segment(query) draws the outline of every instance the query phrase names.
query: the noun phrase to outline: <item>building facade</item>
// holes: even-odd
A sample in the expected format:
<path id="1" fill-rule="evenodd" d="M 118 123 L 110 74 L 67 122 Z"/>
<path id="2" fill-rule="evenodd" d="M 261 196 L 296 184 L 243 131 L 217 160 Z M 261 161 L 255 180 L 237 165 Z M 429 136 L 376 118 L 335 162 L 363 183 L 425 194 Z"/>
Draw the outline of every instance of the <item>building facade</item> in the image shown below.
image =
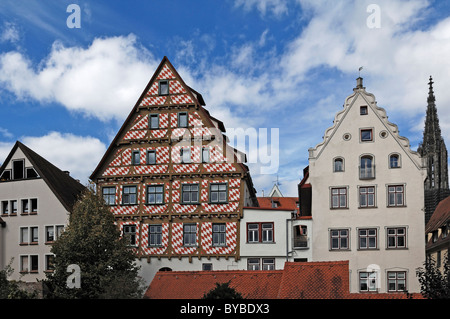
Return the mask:
<path id="1" fill-rule="evenodd" d="M 114 214 L 123 236 L 127 236 L 130 244 L 135 251 L 142 270 L 141 276 L 148 282 L 159 269 L 178 270 L 226 269 L 235 266 L 241 255 L 239 244 L 241 231 L 239 222 L 243 215 L 243 207 L 257 206 L 256 194 L 249 171 L 245 163 L 245 155 L 227 144 L 224 124 L 210 115 L 200 93 L 187 86 L 168 59 L 164 57 L 139 99 L 90 178 L 95 184 Z"/>
<path id="2" fill-rule="evenodd" d="M 441 201 L 450 195 L 448 179 L 448 155 L 445 143 L 441 133 L 435 100 L 432 77 L 430 75 L 429 84 L 429 91 L 427 101 L 427 107 L 424 132 L 423 133 L 423 141 L 419 146 L 418 151 L 423 158 L 427 160 L 427 178 L 425 182 L 425 224 L 427 224 L 436 208 Z"/>
<path id="3" fill-rule="evenodd" d="M 45 278 L 45 273 L 53 270 L 52 263 L 54 256 L 51 252 L 51 245 L 63 230 L 68 221 L 68 216 L 74 204 L 85 187 L 70 176 L 68 172 L 64 172 L 21 143 L 17 141 L 0 169 L 0 217 L 3 222 L 0 232 L 0 270 L 10 263 L 14 271 L 10 279 L 23 281 L 29 283 Z"/>
<path id="4" fill-rule="evenodd" d="M 420 288 L 415 272 L 415 268 L 422 266 L 425 259 L 424 230 L 424 182 L 426 178 L 426 168 L 420 155 L 411 150 L 408 139 L 399 135 L 398 127 L 387 120 L 386 110 L 378 107 L 374 95 L 367 92 L 363 86 L 362 78 L 358 78 L 353 94 L 347 97 L 342 109 L 336 114 L 333 125 L 326 130 L 322 142 L 309 150 L 309 165 L 307 171 L 307 179 L 299 186 L 301 207 L 310 200 L 313 219 L 312 252 L 312 261 L 327 261 L 348 260 L 350 269 L 350 292 L 419 292 Z"/>

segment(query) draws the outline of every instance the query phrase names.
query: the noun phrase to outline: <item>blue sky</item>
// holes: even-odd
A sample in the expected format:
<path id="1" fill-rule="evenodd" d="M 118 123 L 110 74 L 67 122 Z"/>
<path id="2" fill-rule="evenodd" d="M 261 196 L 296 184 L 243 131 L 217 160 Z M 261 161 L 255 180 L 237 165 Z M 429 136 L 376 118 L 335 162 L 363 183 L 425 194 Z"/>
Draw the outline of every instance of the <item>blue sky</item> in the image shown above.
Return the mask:
<path id="1" fill-rule="evenodd" d="M 211 114 L 222 120 L 227 128 L 279 128 L 279 143 L 269 140 L 279 151 L 279 169 L 273 174 L 261 174 L 264 163 L 250 163 L 251 174 L 259 196 L 270 190 L 278 176 L 284 196 L 296 196 L 296 187 L 308 162 L 308 148 L 320 143 L 323 135 L 355 85 L 359 67 L 363 66 L 362 74 L 366 90 L 376 96 L 378 105 L 386 109 L 390 121 L 399 125 L 400 134 L 410 139 L 412 150 L 416 149 L 422 137 L 429 77 L 433 76 L 437 107 L 444 139 L 450 141 L 450 93 L 448 89 L 450 69 L 450 4 L 446 1 L 279 0 L 265 0 L 83 1 L 65 1 L 1 0 L 0 6 L 0 103 L 2 118 L 0 125 L 0 158 L 5 158 L 16 140 L 20 140 L 62 169 L 71 171 L 72 176 L 86 182 L 163 57 L 167 56 L 188 85 L 201 93 Z M 65 11 L 70 4 L 79 4 L 81 28 L 68 28 L 66 21 L 71 13 Z"/>

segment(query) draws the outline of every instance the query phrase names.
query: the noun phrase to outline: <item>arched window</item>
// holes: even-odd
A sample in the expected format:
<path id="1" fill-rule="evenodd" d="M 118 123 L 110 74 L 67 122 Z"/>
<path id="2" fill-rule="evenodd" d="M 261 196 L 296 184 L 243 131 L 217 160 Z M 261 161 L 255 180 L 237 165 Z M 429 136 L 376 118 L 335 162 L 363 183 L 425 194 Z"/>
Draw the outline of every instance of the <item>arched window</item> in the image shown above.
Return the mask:
<path id="1" fill-rule="evenodd" d="M 343 172 L 344 170 L 344 162 L 343 158 L 335 158 L 333 164 L 333 171 L 336 172 Z"/>
<path id="2" fill-rule="evenodd" d="M 369 155 L 365 155 L 360 157 L 360 179 L 371 179 L 375 178 L 375 168 L 373 156 Z"/>
<path id="3" fill-rule="evenodd" d="M 391 154 L 389 158 L 389 167 L 392 168 L 399 168 L 400 166 L 400 156 L 397 154 Z"/>

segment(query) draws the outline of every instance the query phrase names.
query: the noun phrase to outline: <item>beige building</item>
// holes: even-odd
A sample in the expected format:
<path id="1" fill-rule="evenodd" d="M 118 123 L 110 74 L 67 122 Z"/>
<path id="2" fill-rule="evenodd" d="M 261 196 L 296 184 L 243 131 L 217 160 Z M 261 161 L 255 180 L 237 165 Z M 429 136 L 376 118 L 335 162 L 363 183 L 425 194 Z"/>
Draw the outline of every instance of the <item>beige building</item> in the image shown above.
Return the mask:
<path id="1" fill-rule="evenodd" d="M 363 86 L 362 78 L 358 78 L 353 94 L 347 97 L 342 109 L 336 114 L 333 125 L 325 131 L 323 141 L 313 148 L 309 148 L 309 176 L 307 182 L 311 187 L 311 206 L 313 219 L 312 254 L 313 261 L 331 261 L 348 260 L 350 268 L 350 292 L 392 292 L 407 291 L 411 293 L 420 291 L 415 269 L 423 265 L 425 258 L 424 229 L 424 181 L 426 177 L 426 168 L 420 155 L 411 149 L 408 139 L 399 135 L 398 126 L 389 122 L 385 110 L 377 106 L 375 96 L 367 92 Z"/>
<path id="2" fill-rule="evenodd" d="M 68 220 L 68 215 L 75 201 L 85 187 L 71 177 L 68 172 L 64 172 L 21 143 L 17 141 L 0 169 L 0 270 L 11 262 L 14 273 L 10 279 L 23 281 L 28 283 L 45 278 L 45 273 L 52 270 L 52 264 L 53 256 L 50 251 L 51 245 L 64 228 Z"/>

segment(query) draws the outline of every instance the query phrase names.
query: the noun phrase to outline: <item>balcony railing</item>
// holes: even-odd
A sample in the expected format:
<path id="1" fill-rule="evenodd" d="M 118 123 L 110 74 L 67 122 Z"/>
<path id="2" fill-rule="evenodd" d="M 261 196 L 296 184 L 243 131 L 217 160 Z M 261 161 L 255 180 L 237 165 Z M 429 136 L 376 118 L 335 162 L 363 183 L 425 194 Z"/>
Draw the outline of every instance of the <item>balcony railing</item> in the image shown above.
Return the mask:
<path id="1" fill-rule="evenodd" d="M 363 167 L 359 166 L 359 178 L 362 179 L 374 179 L 375 177 L 375 165 L 374 165 L 367 167 Z"/>

